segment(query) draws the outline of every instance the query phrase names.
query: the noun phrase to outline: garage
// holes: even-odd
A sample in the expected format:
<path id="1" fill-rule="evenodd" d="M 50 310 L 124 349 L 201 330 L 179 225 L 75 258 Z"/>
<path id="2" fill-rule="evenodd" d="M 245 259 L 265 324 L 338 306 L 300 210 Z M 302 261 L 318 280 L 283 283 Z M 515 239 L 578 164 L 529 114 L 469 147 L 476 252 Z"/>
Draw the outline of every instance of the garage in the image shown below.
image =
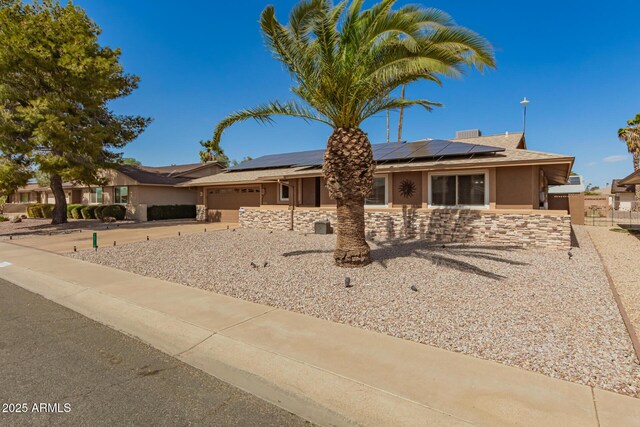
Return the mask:
<path id="1" fill-rule="evenodd" d="M 239 221 L 239 209 L 242 207 L 260 207 L 260 186 L 246 187 L 218 188 L 209 188 L 207 192 L 207 217 L 208 221 L 217 222 L 233 222 L 235 223 Z"/>

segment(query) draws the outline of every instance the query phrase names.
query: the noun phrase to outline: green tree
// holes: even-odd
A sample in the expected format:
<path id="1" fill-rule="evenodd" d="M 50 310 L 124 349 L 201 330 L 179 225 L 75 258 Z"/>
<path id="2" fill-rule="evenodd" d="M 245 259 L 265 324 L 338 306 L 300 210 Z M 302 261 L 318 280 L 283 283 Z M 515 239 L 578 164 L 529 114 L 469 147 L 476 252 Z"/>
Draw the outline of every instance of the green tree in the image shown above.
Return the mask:
<path id="1" fill-rule="evenodd" d="M 627 121 L 627 126 L 618 130 L 618 136 L 619 140 L 625 143 L 629 153 L 631 153 L 633 157 L 633 168 L 635 172 L 639 169 L 640 155 L 640 112 L 635 117 Z M 640 185 L 635 185 L 635 199 L 636 203 L 640 202 Z"/>
<path id="2" fill-rule="evenodd" d="M 120 164 L 127 165 L 137 166 L 141 166 L 142 164 L 141 162 L 134 158 L 127 157 L 121 159 Z"/>
<path id="3" fill-rule="evenodd" d="M 244 156 L 240 161 L 236 160 L 235 159 L 231 161 L 232 166 L 236 166 L 240 164 L 254 159 L 250 156 Z"/>
<path id="4" fill-rule="evenodd" d="M 228 168 L 230 162 L 228 157 L 220 146 L 219 141 L 215 143 L 211 141 L 200 141 L 199 143 L 204 148 L 200 152 L 200 158 L 202 163 L 211 162 L 217 162 L 221 164 Z"/>
<path id="5" fill-rule="evenodd" d="M 57 224 L 67 222 L 65 196 L 62 185 L 63 181 L 82 182 L 89 185 L 101 183 L 100 170 L 118 165 L 121 155 L 113 150 L 122 148 L 142 132 L 151 119 L 138 116 L 121 116 L 108 109 L 109 101 L 128 95 L 138 86 L 138 76 L 125 74 L 119 61 L 120 50 L 99 46 L 98 39 L 101 30 L 81 9 L 70 2 L 63 6 L 52 0 L 25 2 L 18 0 L 0 0 L 0 151 L 3 161 L 18 170 L 39 170 L 49 177 L 49 184 L 56 201 L 52 223 Z M 21 180 L 3 181 L 1 186 L 8 187 L 25 184 L 28 177 L 21 176 Z M 0 180 L 6 178 L 0 173 Z"/>
<path id="6" fill-rule="evenodd" d="M 342 1 L 333 7 L 329 0 L 302 0 L 291 10 L 288 24 L 283 25 L 276 19 L 274 6 L 267 6 L 261 14 L 260 25 L 267 47 L 286 67 L 294 82 L 292 91 L 299 99 L 286 102 L 276 101 L 230 114 L 217 124 L 212 142 L 218 143 L 224 130 L 234 123 L 249 119 L 269 124 L 275 116 L 284 115 L 327 124 L 334 130 L 328 140 L 324 158 L 323 171 L 329 193 L 337 202 L 337 241 L 334 258 L 339 266 L 358 266 L 368 263 L 370 250 L 365 238 L 364 199 L 371 193 L 375 166 L 370 142 L 359 126 L 368 118 L 388 109 L 399 109 L 417 105 L 429 110 L 438 104 L 423 99 L 413 100 L 398 98 L 394 92 L 398 87 L 424 80 L 441 84 L 441 77 L 460 77 L 467 65 L 479 68 L 494 67 L 493 49 L 485 39 L 468 29 L 459 26 L 444 12 L 414 4 L 394 9 L 395 0 L 384 0 L 367 9 L 363 9 L 363 0 Z"/>

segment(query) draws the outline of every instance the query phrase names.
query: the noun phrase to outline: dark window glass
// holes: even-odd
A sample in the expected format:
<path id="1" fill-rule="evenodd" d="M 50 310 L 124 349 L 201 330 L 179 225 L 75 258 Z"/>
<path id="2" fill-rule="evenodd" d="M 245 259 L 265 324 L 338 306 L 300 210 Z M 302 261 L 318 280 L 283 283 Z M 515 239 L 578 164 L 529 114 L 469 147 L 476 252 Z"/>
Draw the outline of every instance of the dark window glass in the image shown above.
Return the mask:
<path id="1" fill-rule="evenodd" d="M 120 204 L 127 204 L 128 202 L 128 187 L 124 186 L 126 187 L 115 187 L 115 203 Z"/>
<path id="2" fill-rule="evenodd" d="M 287 185 L 282 184 L 281 187 L 281 200 L 288 200 L 289 198 L 289 186 Z"/>
<path id="3" fill-rule="evenodd" d="M 386 179 L 382 177 L 383 178 L 374 178 L 373 185 L 373 192 L 369 197 L 365 199 L 365 204 L 368 205 L 378 205 L 378 206 L 386 204 Z"/>
<path id="4" fill-rule="evenodd" d="M 485 178 L 483 173 L 478 175 L 462 175 L 458 176 L 458 205 L 465 205 L 472 206 L 485 204 Z"/>
<path id="5" fill-rule="evenodd" d="M 456 176 L 432 176 L 431 187 L 432 197 L 431 204 L 435 206 L 452 206 L 456 205 Z"/>

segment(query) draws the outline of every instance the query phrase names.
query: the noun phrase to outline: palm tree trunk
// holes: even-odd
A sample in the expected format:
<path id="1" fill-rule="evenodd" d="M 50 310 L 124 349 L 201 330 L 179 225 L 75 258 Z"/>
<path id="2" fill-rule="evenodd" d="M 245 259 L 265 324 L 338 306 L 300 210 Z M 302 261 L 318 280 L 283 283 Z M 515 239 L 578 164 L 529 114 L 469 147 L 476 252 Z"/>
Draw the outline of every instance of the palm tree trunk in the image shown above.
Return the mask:
<path id="1" fill-rule="evenodd" d="M 50 175 L 50 187 L 54 196 L 55 200 L 55 204 L 52 217 L 52 224 L 62 224 L 68 222 L 67 217 L 67 210 L 66 212 L 67 205 L 63 188 L 62 184 L 62 180 L 61 176 L 54 174 Z"/>
<path id="2" fill-rule="evenodd" d="M 632 210 L 640 210 L 640 185 L 635 185 L 635 198 L 634 202 L 635 202 Z M 633 163 L 634 171 L 637 171 L 639 169 L 640 165 L 639 166 L 640 160 L 640 151 L 634 151 L 633 154 Z"/>
<path id="3" fill-rule="evenodd" d="M 329 139 L 324 157 L 323 171 L 329 195 L 337 201 L 337 240 L 334 258 L 337 265 L 347 267 L 356 267 L 365 265 L 370 262 L 370 249 L 365 238 L 365 229 L 364 206 L 365 198 L 371 194 L 373 185 L 373 175 L 375 168 L 371 145 L 366 134 L 358 128 L 336 128 Z"/>

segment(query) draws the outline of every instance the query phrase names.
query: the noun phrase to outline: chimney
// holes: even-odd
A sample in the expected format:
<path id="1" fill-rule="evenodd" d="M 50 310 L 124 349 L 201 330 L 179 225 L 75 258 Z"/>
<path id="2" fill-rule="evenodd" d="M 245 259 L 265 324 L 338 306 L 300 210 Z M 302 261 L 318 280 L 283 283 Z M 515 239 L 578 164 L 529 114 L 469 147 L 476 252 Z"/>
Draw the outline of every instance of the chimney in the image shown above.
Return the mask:
<path id="1" fill-rule="evenodd" d="M 480 130 L 478 129 L 471 129 L 473 130 L 468 130 L 456 131 L 456 139 L 460 139 L 473 138 L 480 137 L 482 134 Z"/>

